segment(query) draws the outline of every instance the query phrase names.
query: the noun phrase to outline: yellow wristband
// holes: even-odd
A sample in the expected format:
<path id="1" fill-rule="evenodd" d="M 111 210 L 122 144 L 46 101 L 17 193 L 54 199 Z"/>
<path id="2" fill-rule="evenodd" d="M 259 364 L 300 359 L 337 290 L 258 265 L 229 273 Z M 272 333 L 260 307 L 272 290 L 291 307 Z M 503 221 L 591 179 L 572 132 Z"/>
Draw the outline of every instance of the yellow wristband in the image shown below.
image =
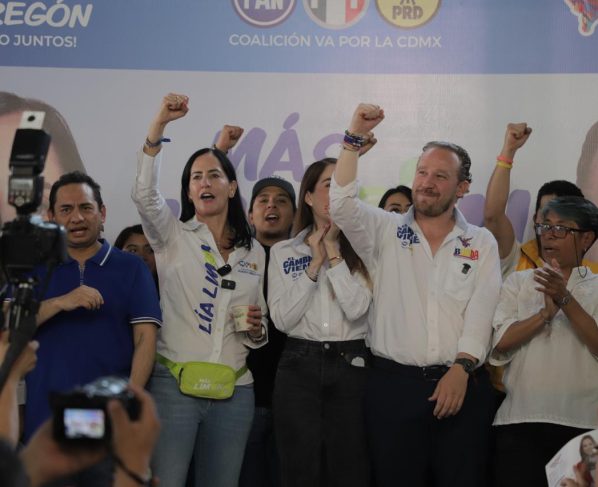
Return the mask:
<path id="1" fill-rule="evenodd" d="M 510 170 L 511 168 L 512 170 L 512 164 L 505 163 L 500 161 L 497 161 L 497 166 L 505 168 Z"/>

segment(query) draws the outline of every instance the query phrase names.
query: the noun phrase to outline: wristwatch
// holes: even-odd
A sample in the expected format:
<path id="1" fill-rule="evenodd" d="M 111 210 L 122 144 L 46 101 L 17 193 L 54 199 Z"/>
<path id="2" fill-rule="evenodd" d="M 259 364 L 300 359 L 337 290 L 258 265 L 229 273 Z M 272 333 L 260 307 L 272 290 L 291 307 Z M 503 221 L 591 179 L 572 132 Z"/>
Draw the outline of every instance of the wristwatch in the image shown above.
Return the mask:
<path id="1" fill-rule="evenodd" d="M 466 358 L 458 358 L 453 362 L 462 366 L 466 373 L 467 373 L 471 375 L 475 369 L 475 364 L 473 360 Z"/>
<path id="2" fill-rule="evenodd" d="M 572 296 L 570 292 L 568 292 L 558 303 L 559 307 L 561 307 L 565 306 L 571 302 Z"/>

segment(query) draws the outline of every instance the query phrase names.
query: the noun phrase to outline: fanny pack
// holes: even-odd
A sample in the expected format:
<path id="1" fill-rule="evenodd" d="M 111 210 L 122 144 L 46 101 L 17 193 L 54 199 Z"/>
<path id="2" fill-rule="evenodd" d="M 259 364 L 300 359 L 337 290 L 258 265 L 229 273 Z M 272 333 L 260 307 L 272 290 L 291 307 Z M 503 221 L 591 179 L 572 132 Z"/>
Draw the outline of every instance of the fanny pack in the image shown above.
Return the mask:
<path id="1" fill-rule="evenodd" d="M 240 377 L 247 371 L 247 366 L 242 367 L 236 371 L 232 368 L 226 365 L 208 362 L 188 362 L 180 363 L 174 362 L 159 354 L 156 354 L 156 361 L 167 367 L 176 380 L 182 393 L 191 396 L 212 399 L 226 399 L 232 396 L 234 391 L 236 381 Z"/>

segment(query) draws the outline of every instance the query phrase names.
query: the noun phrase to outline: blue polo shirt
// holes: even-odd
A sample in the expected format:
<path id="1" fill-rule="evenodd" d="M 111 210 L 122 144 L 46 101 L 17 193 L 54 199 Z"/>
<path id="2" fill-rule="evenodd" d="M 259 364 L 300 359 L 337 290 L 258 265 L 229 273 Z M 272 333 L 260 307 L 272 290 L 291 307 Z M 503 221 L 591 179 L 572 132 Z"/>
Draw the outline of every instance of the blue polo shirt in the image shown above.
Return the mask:
<path id="1" fill-rule="evenodd" d="M 97 289 L 104 299 L 104 304 L 97 310 L 89 310 L 82 308 L 67 312 L 60 312 L 39 327 L 34 338 L 40 343 L 36 368 L 26 376 L 27 393 L 24 434 L 26 442 L 35 431 L 51 414 L 48 398 L 50 391 L 68 391 L 79 385 L 84 385 L 102 376 L 111 375 L 129 377 L 134 349 L 132 327 L 137 323 L 152 323 L 161 326 L 161 313 L 155 284 L 147 266 L 139 257 L 121 251 L 101 239 L 102 247 L 81 269 L 76 260 L 71 259 L 55 268 L 46 293 L 41 299 L 48 299 L 66 294 L 82 284 Z M 36 272 L 42 283 L 46 270 L 41 268 Z"/>

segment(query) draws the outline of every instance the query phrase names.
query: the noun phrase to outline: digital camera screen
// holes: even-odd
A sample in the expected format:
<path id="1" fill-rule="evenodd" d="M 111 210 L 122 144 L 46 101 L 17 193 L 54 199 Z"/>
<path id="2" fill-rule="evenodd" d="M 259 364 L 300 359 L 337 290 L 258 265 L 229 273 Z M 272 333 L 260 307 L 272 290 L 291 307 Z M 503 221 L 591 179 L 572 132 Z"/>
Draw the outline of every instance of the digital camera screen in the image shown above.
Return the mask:
<path id="1" fill-rule="evenodd" d="M 103 439 L 105 432 L 105 415 L 103 409 L 90 409 L 68 408 L 64 410 L 64 437 L 67 439 L 79 439 L 83 438 L 94 439 Z"/>

